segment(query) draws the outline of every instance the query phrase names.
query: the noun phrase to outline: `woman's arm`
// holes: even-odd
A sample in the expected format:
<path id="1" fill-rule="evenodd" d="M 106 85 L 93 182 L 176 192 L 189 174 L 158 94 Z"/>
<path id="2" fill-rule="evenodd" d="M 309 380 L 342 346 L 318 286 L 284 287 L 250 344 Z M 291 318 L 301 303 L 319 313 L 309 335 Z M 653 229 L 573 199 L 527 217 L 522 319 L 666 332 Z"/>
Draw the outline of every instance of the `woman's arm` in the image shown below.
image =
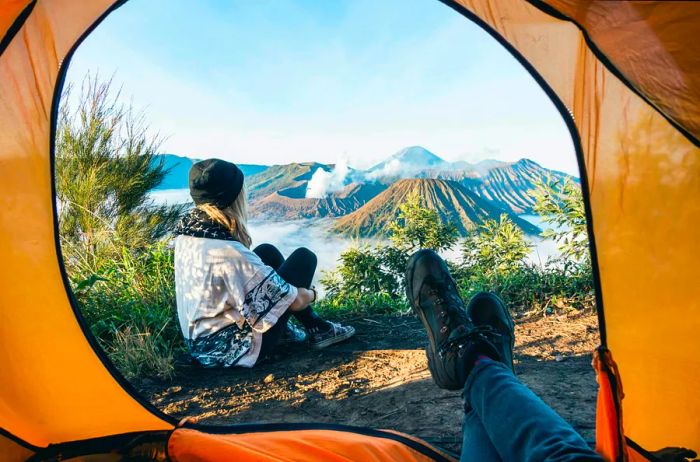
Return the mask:
<path id="1" fill-rule="evenodd" d="M 315 301 L 316 297 L 316 292 L 302 287 L 298 288 L 297 296 L 293 302 L 289 307 L 290 310 L 294 312 L 301 311 L 307 307 L 311 303 Z"/>

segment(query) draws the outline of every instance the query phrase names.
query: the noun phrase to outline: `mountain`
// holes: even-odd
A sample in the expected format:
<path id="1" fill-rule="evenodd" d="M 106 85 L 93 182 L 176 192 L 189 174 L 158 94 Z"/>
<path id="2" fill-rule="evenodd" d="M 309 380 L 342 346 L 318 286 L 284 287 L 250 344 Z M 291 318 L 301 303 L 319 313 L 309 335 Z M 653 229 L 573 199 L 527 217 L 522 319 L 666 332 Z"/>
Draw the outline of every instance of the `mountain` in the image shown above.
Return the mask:
<path id="1" fill-rule="evenodd" d="M 333 166 L 313 162 L 305 163 L 294 163 L 283 165 L 274 165 L 269 167 L 263 171 L 247 178 L 246 186 L 249 197 L 252 202 L 274 193 L 283 193 L 284 196 L 295 199 L 300 199 L 305 198 L 307 185 L 316 170 L 320 168 L 326 171 L 331 171 Z"/>
<path id="2" fill-rule="evenodd" d="M 334 230 L 347 235 L 358 236 L 386 235 L 387 226 L 399 216 L 399 206 L 405 202 L 407 196 L 416 193 L 423 199 L 423 206 L 438 211 L 443 221 L 450 221 L 456 225 L 460 234 L 465 235 L 489 219 L 498 219 L 504 211 L 466 188 L 457 181 L 432 179 L 404 179 L 396 182 L 356 211 L 337 220 Z M 539 228 L 512 214 L 508 214 L 510 219 L 528 234 L 538 234 Z"/>
<path id="3" fill-rule="evenodd" d="M 158 154 L 154 156 L 154 162 L 162 162 L 168 172 L 162 182 L 154 189 L 159 190 L 189 188 L 188 177 L 189 171 L 192 165 L 199 160 L 172 154 Z M 266 170 L 268 167 L 263 165 L 247 164 L 237 164 L 247 178 L 248 177 Z"/>
<path id="4" fill-rule="evenodd" d="M 478 177 L 466 177 L 461 180 L 462 184 L 469 190 L 498 206 L 515 214 L 532 213 L 535 200 L 531 191 L 535 188 L 536 182 L 547 178 L 559 182 L 567 178 L 577 180 L 573 177 L 562 172 L 546 169 L 530 159 L 522 159 L 513 163 L 498 163 L 486 170 L 484 174 Z"/>
<path id="5" fill-rule="evenodd" d="M 300 187 L 287 189 L 270 194 L 258 200 L 252 201 L 249 207 L 249 213 L 251 217 L 262 218 L 274 220 L 289 220 L 305 218 L 339 217 L 353 212 L 361 207 L 371 199 L 384 190 L 386 186 L 380 183 L 368 183 L 362 184 L 352 183 L 339 192 L 333 193 L 321 199 L 305 198 L 303 194 L 299 195 Z"/>
<path id="6" fill-rule="evenodd" d="M 439 169 L 448 168 L 450 164 L 433 153 L 420 146 L 412 146 L 403 149 L 371 168 L 367 172 L 367 176 L 371 178 L 392 178 L 412 176 L 424 170 Z"/>

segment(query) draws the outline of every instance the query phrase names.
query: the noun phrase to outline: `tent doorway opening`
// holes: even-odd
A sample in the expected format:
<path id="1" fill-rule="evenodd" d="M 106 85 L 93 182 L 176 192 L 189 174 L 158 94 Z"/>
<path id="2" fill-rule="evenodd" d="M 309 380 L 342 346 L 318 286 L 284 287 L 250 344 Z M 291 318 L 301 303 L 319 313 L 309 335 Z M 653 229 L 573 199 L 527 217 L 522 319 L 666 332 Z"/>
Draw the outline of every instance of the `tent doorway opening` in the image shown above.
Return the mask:
<path id="1" fill-rule="evenodd" d="M 197 417 L 202 423 L 279 422 L 329 422 L 396 429 L 451 449 L 459 450 L 459 396 L 435 390 L 425 366 L 425 336 L 418 321 L 408 315 L 401 287 L 401 262 L 427 237 L 414 238 L 411 217 L 421 215 L 446 233 L 430 243 L 452 261 L 464 298 L 482 290 L 498 291 L 518 318 L 520 376 L 592 441 L 595 389 L 589 354 L 599 344 L 592 260 L 588 251 L 586 209 L 577 168 L 577 138 L 571 139 L 571 117 L 537 74 L 530 75 L 499 42 L 443 4 L 415 2 L 414 8 L 346 2 L 340 9 L 306 11 L 307 5 L 290 2 L 286 15 L 240 3 L 229 12 L 206 11 L 194 19 L 173 7 L 166 22 L 144 27 L 150 5 L 132 0 L 116 11 L 88 37 L 70 62 L 55 131 L 55 173 L 63 262 L 84 321 L 113 364 L 147 400 L 174 418 Z M 246 174 L 251 233 L 256 243 L 272 242 L 286 254 L 302 245 L 316 251 L 322 264 L 315 282 L 326 298 L 316 307 L 323 315 L 355 326 L 357 334 L 353 340 L 318 353 L 299 347 L 281 349 L 253 369 L 209 370 L 193 364 L 183 343 L 174 303 L 173 251 L 168 237 L 179 216 L 190 208 L 186 172 L 197 159 L 219 156 L 239 163 Z M 251 21 L 272 37 L 253 46 L 244 22 Z M 129 27 L 134 36 L 116 45 L 110 38 Z M 279 22 L 290 15 L 299 21 L 292 26 Z M 185 38 L 180 31 L 187 27 L 198 29 Z M 402 13 L 391 20 L 385 8 Z"/>

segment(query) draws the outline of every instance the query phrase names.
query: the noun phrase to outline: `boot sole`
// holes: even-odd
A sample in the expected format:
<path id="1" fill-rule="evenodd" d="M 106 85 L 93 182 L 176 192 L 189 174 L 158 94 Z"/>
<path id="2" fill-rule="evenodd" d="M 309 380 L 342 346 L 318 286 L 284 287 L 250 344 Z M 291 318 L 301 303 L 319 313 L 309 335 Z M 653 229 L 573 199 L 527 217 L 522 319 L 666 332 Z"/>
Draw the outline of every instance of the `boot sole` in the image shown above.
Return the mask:
<path id="1" fill-rule="evenodd" d="M 429 345 L 426 351 L 429 361 L 430 359 L 430 351 L 436 353 L 437 349 L 436 342 L 431 329 L 423 312 L 415 306 L 414 306 L 412 294 L 413 290 L 413 277 L 417 260 L 420 259 L 414 255 L 408 262 L 406 274 L 405 273 L 406 281 L 405 287 L 407 299 L 412 311 L 421 321 L 428 335 Z"/>
<path id="2" fill-rule="evenodd" d="M 415 263 L 421 256 L 410 259 L 407 265 L 407 269 L 405 274 L 406 280 L 405 286 L 407 299 L 412 311 L 421 321 L 427 333 L 429 344 L 426 348 L 426 354 L 428 362 L 428 367 L 435 382 L 440 388 L 453 391 L 461 389 L 463 385 L 451 385 L 451 379 L 441 376 L 440 367 L 435 367 L 433 363 L 438 360 L 434 357 L 437 353 L 437 345 L 431 328 L 423 311 L 414 306 L 412 294 L 413 277 L 416 265 Z"/>

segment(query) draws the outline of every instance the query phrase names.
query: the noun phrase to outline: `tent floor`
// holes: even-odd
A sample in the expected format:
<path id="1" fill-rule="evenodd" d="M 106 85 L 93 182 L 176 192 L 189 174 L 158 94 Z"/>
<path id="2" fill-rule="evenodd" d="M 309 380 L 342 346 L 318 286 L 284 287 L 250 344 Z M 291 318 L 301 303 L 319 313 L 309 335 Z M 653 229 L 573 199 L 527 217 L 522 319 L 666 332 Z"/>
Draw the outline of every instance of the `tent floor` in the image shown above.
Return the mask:
<path id="1" fill-rule="evenodd" d="M 410 316 L 347 319 L 357 328 L 357 336 L 350 341 L 319 352 L 302 348 L 288 349 L 252 370 L 204 370 L 183 361 L 178 367 L 173 381 L 143 380 L 134 384 L 160 408 L 177 417 L 196 416 L 201 423 L 224 424 L 251 422 L 328 422 L 396 430 L 420 437 L 433 444 L 455 451 L 460 449 L 461 402 L 458 393 L 439 390 L 433 384 L 426 366 L 425 355 L 421 348 L 425 343 L 425 334 L 417 320 Z M 591 312 L 568 315 L 519 319 L 516 335 L 516 369 L 521 379 L 576 428 L 589 442 L 594 439 L 596 385 L 590 353 L 598 344 L 597 319 Z"/>

